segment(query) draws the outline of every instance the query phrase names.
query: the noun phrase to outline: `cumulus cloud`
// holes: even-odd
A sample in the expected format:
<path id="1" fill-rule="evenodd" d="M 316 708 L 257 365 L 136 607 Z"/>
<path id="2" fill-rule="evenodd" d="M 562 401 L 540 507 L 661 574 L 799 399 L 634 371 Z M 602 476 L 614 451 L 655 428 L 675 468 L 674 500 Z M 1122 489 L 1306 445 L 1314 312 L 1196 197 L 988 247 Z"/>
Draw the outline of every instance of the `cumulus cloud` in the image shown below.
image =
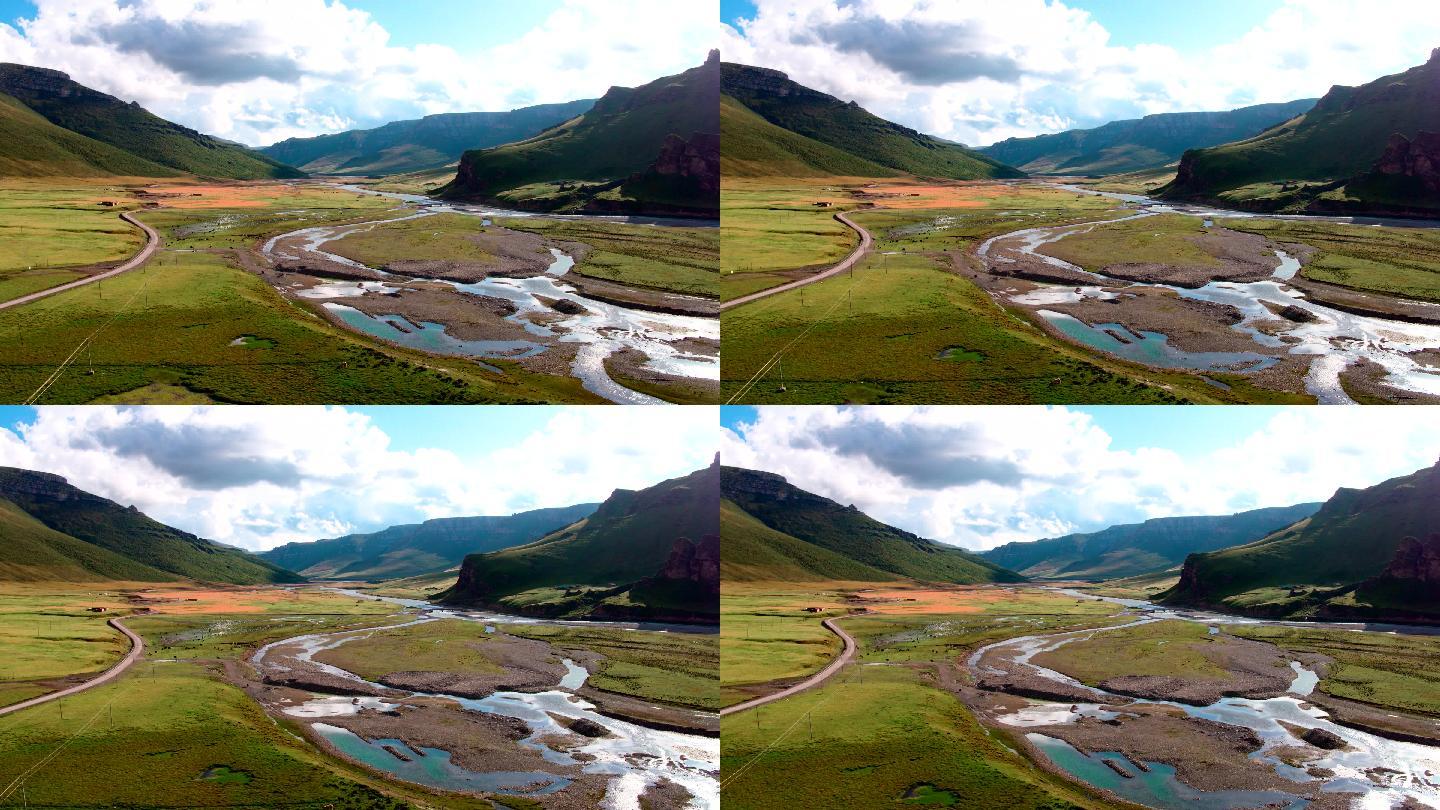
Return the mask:
<path id="1" fill-rule="evenodd" d="M 215 135 L 255 145 L 445 112 L 496 110 L 600 96 L 612 85 L 637 85 L 698 64 L 715 44 L 716 16 L 712 3 L 656 0 L 567 0 L 539 25 L 515 39 L 469 54 L 436 43 L 398 47 L 375 18 L 338 0 L 37 0 L 38 12 L 15 27 L 0 24 L 0 60 L 60 69 L 81 83 L 141 105 L 163 117 Z M 473 18 L 453 20 L 456 26 L 483 27 L 487 15 L 505 12 L 476 4 Z"/>
<path id="2" fill-rule="evenodd" d="M 851 408 L 813 407 L 766 407 L 754 421 L 721 433 L 723 462 L 782 474 L 795 485 L 861 509 L 876 518 L 930 538 L 975 549 L 1168 516 L 1219 514 L 1326 499 L 1340 486 L 1363 487 L 1434 464 L 1440 455 L 1440 439 L 1430 415 L 1417 411 L 1356 414 L 1349 409 L 1298 408 L 1281 411 L 1249 436 L 1217 435 L 1208 453 L 1180 453 L 1167 447 L 1166 436 L 1156 436 L 1152 446 L 1117 450 L 1108 434 L 1086 413 L 1065 408 L 1017 407 L 916 407 Z M 1177 411 L 1176 430 L 1184 430 L 1183 413 Z"/>
<path id="3" fill-rule="evenodd" d="M 1360 84 L 1423 62 L 1440 42 L 1440 15 L 1415 13 L 1419 5 L 1402 0 L 1289 0 L 1245 35 L 1203 51 L 1183 53 L 1163 43 L 1164 32 L 1156 32 L 1157 41 L 1124 48 L 1111 43 L 1109 32 L 1086 12 L 1058 0 L 1010 0 L 1004 3 L 963 3 L 934 0 L 758 0 L 754 17 L 722 28 L 721 47 L 726 59 L 783 70 L 801 83 L 861 104 L 875 113 L 932 134 L 976 145 L 1164 112 L 1223 109 L 1320 96 L 1333 84 Z"/>
<path id="4" fill-rule="evenodd" d="M 0 464 L 63 474 L 74 486 L 137 508 L 158 520 L 208 538 L 254 550 L 439 517 L 496 514 L 603 500 L 616 488 L 641 488 L 704 466 L 716 450 L 715 412 L 711 409 L 558 408 L 541 429 L 507 442 L 481 457 L 462 456 L 446 448 L 394 449 L 391 438 L 365 415 L 340 408 L 310 407 L 234 408 L 46 406 L 33 423 L 13 432 L 0 429 Z M 452 419 L 454 432 L 487 430 L 485 407 L 415 413 L 415 419 Z"/>

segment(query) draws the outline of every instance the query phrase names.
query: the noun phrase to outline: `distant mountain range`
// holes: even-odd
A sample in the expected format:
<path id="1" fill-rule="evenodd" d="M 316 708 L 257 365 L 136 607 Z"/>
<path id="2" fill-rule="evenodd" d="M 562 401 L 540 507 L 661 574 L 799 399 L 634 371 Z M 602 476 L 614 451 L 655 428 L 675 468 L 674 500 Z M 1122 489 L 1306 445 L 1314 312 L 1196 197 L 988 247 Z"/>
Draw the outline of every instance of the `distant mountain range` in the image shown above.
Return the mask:
<path id="1" fill-rule="evenodd" d="M 248 180 L 301 177 L 303 173 L 246 147 L 203 134 L 155 116 L 134 103 L 129 103 L 76 83 L 60 71 L 3 62 L 0 66 L 0 136 L 0 173 L 11 176 L 79 176 L 124 175 L 163 177 L 187 173 L 205 177 Z"/>
<path id="2" fill-rule="evenodd" d="M 1111 122 L 1099 127 L 1024 138 L 1011 138 L 977 150 L 983 154 L 1033 174 L 1078 175 L 1100 176 L 1160 168 L 1177 161 L 1186 150 L 1212 146 L 1250 137 L 1306 112 L 1316 104 L 1316 98 L 1288 102 L 1255 105 L 1227 111 L 1167 113 Z"/>
<path id="3" fill-rule="evenodd" d="M 454 180 L 437 193 L 448 199 L 483 201 L 523 210 L 610 213 L 659 214 L 718 217 L 719 168 L 718 53 L 713 51 L 704 65 L 633 88 L 613 87 L 586 112 L 520 142 L 464 152 Z"/>
<path id="4" fill-rule="evenodd" d="M 951 179 L 973 179 L 1024 176 L 1022 172 L 963 145 L 930 136 L 875 116 L 858 106 L 796 83 L 781 71 L 726 62 L 721 68 L 723 140 L 722 155 L 724 176 L 850 176 L 883 177 L 904 174 Z"/>
<path id="5" fill-rule="evenodd" d="M 508 516 L 486 516 L 431 519 L 422 523 L 393 526 L 377 532 L 351 535 L 333 539 L 290 543 L 265 552 L 261 556 L 276 564 L 315 579 L 385 580 L 440 573 L 458 566 L 467 554 L 498 550 L 532 541 L 584 518 L 595 511 L 597 504 L 581 504 L 567 507 L 532 510 Z"/>
<path id="6" fill-rule="evenodd" d="M 538 105 L 502 112 L 480 112 L 437 114 L 414 120 L 394 121 L 374 129 L 354 130 L 314 137 L 288 139 L 260 149 L 265 155 L 313 174 L 382 176 L 436 169 L 455 164 L 467 150 L 486 148 L 529 138 L 548 128 L 587 112 L 595 103 L 592 98 L 563 103 Z"/>
<path id="7" fill-rule="evenodd" d="M 1440 216 L 1440 51 L 1437 47 L 1426 64 L 1357 87 L 1335 86 L 1308 112 L 1249 139 L 1184 154 L 1175 179 L 1160 195 L 1173 199 L 1215 200 L 1231 206 L 1268 210 Z"/>
<path id="8" fill-rule="evenodd" d="M 718 464 L 638 491 L 618 489 L 586 518 L 528 544 L 488 553 L 469 555 L 464 559 L 455 585 L 438 598 L 444 603 L 482 606 L 526 615 L 709 623 L 718 620 L 720 544 Z"/>
<path id="9" fill-rule="evenodd" d="M 724 581 L 780 581 L 797 582 L 830 580 L 885 581 L 902 579 L 961 584 L 1020 581 L 1025 578 L 981 557 L 958 548 L 928 540 L 875 520 L 856 509 L 795 487 L 777 474 L 726 466 L 721 471 L 721 521 L 723 528 L 722 568 Z"/>
<path id="10" fill-rule="evenodd" d="M 174 581 L 185 579 L 216 583 L 247 584 L 302 582 L 303 577 L 242 550 L 212 542 L 152 520 L 134 508 L 121 505 L 71 486 L 62 476 L 0 466 L 0 580 L 81 582 L 101 580 Z"/>
<path id="11" fill-rule="evenodd" d="M 1304 618 L 1333 617 L 1381 620 L 1440 621 L 1440 537 L 1440 465 L 1431 467 L 1363 489 L 1341 488 L 1311 516 L 1250 543 L 1208 553 L 1194 554 L 1186 559 L 1177 585 L 1161 598 L 1167 603 L 1210 607 L 1247 614 Z"/>
<path id="12" fill-rule="evenodd" d="M 1116 525 L 1097 532 L 1072 534 L 1057 538 L 1009 543 L 982 553 L 984 558 L 1034 579 L 1069 579 L 1092 580 L 1114 579 L 1161 572 L 1180 565 L 1189 554 L 1214 550 L 1250 542 L 1308 517 L 1321 507 L 1319 503 L 1306 503 L 1287 507 L 1263 508 L 1226 516 L 1188 516 L 1149 519 L 1143 523 Z"/>

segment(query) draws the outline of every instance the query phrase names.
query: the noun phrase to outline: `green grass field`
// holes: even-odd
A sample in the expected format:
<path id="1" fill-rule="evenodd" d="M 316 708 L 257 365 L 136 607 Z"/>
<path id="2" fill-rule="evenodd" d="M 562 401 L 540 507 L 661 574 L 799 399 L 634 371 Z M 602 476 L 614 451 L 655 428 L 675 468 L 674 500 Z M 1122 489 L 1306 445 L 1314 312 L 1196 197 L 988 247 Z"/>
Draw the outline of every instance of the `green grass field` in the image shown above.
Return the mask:
<path id="1" fill-rule="evenodd" d="M 1235 635 L 1268 642 L 1289 650 L 1325 654 L 1336 661 L 1316 687 L 1323 693 L 1384 708 L 1413 712 L 1440 717 L 1440 639 L 1421 636 L 1397 636 L 1380 633 L 1363 633 L 1309 628 L 1268 627 L 1239 625 L 1228 630 Z"/>
<path id="2" fill-rule="evenodd" d="M 1084 233 L 1079 233 L 1041 247 L 1039 252 L 1065 260 L 1095 273 L 1110 265 L 1126 263 L 1151 263 L 1189 267 L 1220 267 L 1221 261 L 1203 250 L 1191 240 L 1206 233 L 1202 218 L 1177 215 L 1157 215 L 1104 226 Z"/>
<path id="3" fill-rule="evenodd" d="M 90 593 L 79 599 L 73 589 L 45 584 L 23 585 L 13 584 L 0 591 L 0 648 L 6 652 L 0 659 L 0 707 L 54 690 L 35 681 L 103 671 L 119 661 L 130 648 L 129 640 L 106 624 L 107 615 L 88 612 L 86 608 L 92 606 L 114 610 L 123 606 L 123 601 L 112 594 Z"/>
<path id="4" fill-rule="evenodd" d="M 720 676 L 725 705 L 737 703 L 754 695 L 736 688 L 806 677 L 824 667 L 841 649 L 840 639 L 820 625 L 821 618 L 845 615 L 849 610 L 842 604 L 843 594 L 835 590 L 817 588 L 813 593 L 796 593 L 793 586 L 733 585 L 727 585 L 721 600 Z M 805 607 L 820 607 L 821 613 L 807 613 Z"/>
<path id="5" fill-rule="evenodd" d="M 546 641 L 558 648 L 590 650 L 606 657 L 586 682 L 599 689 L 656 701 L 714 711 L 720 706 L 717 678 L 720 662 L 720 647 L 714 635 L 642 632 L 599 627 L 517 625 L 502 625 L 501 630 L 519 636 Z"/>
<path id="6" fill-rule="evenodd" d="M 118 212 L 136 206 L 119 187 L 81 182 L 8 180 L 0 184 L 0 252 L 0 301 L 72 281 L 85 275 L 71 268 L 120 262 L 136 253 L 145 241 L 142 232 L 119 219 Z M 111 200 L 121 203 L 115 208 L 98 206 L 100 200 Z"/>
<path id="7" fill-rule="evenodd" d="M 631 285 L 712 298 L 717 296 L 717 285 L 720 262 L 720 231 L 715 228 L 671 228 L 592 221 L 537 219 L 504 219 L 504 227 L 537 233 L 555 240 L 582 242 L 593 249 L 572 271 L 590 277 Z"/>
<path id="8" fill-rule="evenodd" d="M 789 281 L 775 272 L 828 266 L 844 258 L 860 242 L 856 233 L 834 219 L 834 212 L 854 209 L 858 204 L 837 184 L 799 181 L 779 186 L 774 179 L 762 181 L 727 180 L 721 191 L 721 299 L 727 300 Z M 812 204 L 819 201 L 831 202 L 831 207 L 821 208 Z"/>
<path id="9" fill-rule="evenodd" d="M 327 244 L 326 250 L 375 267 L 382 267 L 390 262 L 402 260 L 448 260 L 478 262 L 494 261 L 494 254 L 473 238 L 496 229 L 483 226 L 480 218 L 458 214 L 441 214 L 417 219 L 403 220 L 357 231 L 343 238 Z"/>
<path id="10" fill-rule="evenodd" d="M 1087 684 L 1094 685 L 1111 678 L 1129 675 L 1182 676 L 1201 678 L 1224 678 L 1227 671 L 1207 656 L 1206 649 L 1214 640 L 1205 624 L 1177 620 L 1158 622 L 1112 631 L 1070 642 L 1052 651 L 1041 653 L 1034 658 L 1036 663 L 1067 674 Z"/>
<path id="11" fill-rule="evenodd" d="M 355 673 L 372 682 L 388 674 L 400 671 L 420 671 L 494 673 L 502 672 L 503 668 L 486 654 L 487 643 L 494 635 L 485 633 L 483 625 L 456 619 L 431 622 L 414 626 L 379 631 L 318 654 L 316 659 Z"/>
<path id="12" fill-rule="evenodd" d="M 1317 249 L 1301 270 L 1303 277 L 1361 290 L 1380 292 L 1417 300 L 1440 301 L 1440 234 L 1433 230 L 1345 225 L 1327 223 L 1244 219 L 1224 219 L 1222 224 L 1235 230 L 1257 233 L 1279 242 L 1299 242 Z"/>

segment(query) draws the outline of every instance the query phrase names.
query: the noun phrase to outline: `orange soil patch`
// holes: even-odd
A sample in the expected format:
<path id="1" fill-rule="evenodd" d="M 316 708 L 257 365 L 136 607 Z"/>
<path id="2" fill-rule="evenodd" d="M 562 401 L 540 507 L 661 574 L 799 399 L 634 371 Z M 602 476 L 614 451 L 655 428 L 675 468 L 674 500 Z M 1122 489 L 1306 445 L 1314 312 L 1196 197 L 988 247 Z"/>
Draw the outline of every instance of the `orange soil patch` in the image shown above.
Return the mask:
<path id="1" fill-rule="evenodd" d="M 1009 186 L 987 183 L 928 185 L 894 184 L 869 187 L 861 190 L 871 195 L 884 195 L 877 199 L 868 199 L 882 208 L 903 209 L 947 208 L 984 208 L 993 200 L 1013 191 Z"/>
<path id="2" fill-rule="evenodd" d="M 271 185 L 189 185 L 151 187 L 144 190 L 156 195 L 163 195 L 151 199 L 169 208 L 190 209 L 266 207 L 283 195 L 293 193 L 293 189 L 285 186 Z"/>
<path id="3" fill-rule="evenodd" d="M 986 605 L 1002 601 L 1009 596 L 1008 592 L 996 589 L 963 587 L 954 589 L 903 589 L 870 591 L 857 595 L 866 600 L 862 603 L 872 612 L 881 614 L 902 615 L 976 613 L 984 610 Z"/>
<path id="4" fill-rule="evenodd" d="M 151 608 L 155 612 L 167 614 L 211 613 L 254 613 L 261 612 L 270 605 L 297 598 L 293 591 L 276 589 L 192 590 L 144 591 L 139 594 L 144 600 L 136 604 Z"/>

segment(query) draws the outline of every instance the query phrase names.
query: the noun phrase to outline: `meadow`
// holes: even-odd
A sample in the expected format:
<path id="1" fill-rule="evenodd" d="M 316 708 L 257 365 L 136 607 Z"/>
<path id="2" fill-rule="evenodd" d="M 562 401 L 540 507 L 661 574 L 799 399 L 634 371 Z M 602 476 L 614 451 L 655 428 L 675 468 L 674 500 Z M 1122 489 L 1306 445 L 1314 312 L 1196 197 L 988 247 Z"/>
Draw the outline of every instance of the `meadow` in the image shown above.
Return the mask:
<path id="1" fill-rule="evenodd" d="M 1301 270 L 1302 277 L 1365 291 L 1379 292 L 1424 301 L 1440 301 L 1440 232 L 1430 229 L 1367 227 L 1318 222 L 1261 220 L 1257 219 L 1224 219 L 1221 223 L 1235 230 L 1257 233 L 1276 241 L 1303 243 L 1317 249 Z"/>
<path id="2" fill-rule="evenodd" d="M 145 242 L 142 232 L 119 219 L 118 212 L 139 206 L 120 186 L 78 180 L 65 182 L 10 179 L 0 183 L 0 245 L 0 302 L 86 276 L 85 267 L 117 264 L 135 254 Z M 103 200 L 115 203 L 113 207 L 99 205 Z"/>
<path id="3" fill-rule="evenodd" d="M 834 213 L 856 209 L 860 203 L 842 188 L 843 178 L 811 181 L 742 180 L 726 179 L 721 192 L 722 241 L 720 294 L 723 301 L 790 281 L 779 272 L 828 266 L 847 256 L 859 242 L 858 234 L 834 219 Z M 827 207 L 814 205 L 826 201 Z"/>
<path id="4" fill-rule="evenodd" d="M 699 634 L 642 632 L 602 627 L 518 625 L 501 625 L 504 631 L 517 636 L 545 641 L 560 649 L 580 649 L 602 654 L 605 658 L 589 676 L 587 684 L 601 690 L 672 704 L 713 711 L 720 707 L 716 679 L 720 664 L 720 648 L 714 635 Z"/>
<path id="5" fill-rule="evenodd" d="M 55 685 L 43 682 L 70 676 L 101 672 L 119 661 L 130 649 L 129 640 L 105 623 L 108 614 L 88 611 L 90 607 L 104 608 L 108 613 L 126 604 L 116 593 L 87 592 L 81 600 L 73 589 L 46 584 L 10 584 L 0 594 L 0 648 L 6 652 L 0 662 L 0 706 L 10 705 L 55 690 Z"/>
<path id="6" fill-rule="evenodd" d="M 721 257 L 719 228 L 659 227 L 597 221 L 523 218 L 504 220 L 502 224 L 511 229 L 536 233 L 551 239 L 584 243 L 592 248 L 571 272 L 585 276 L 630 285 L 710 298 L 716 297 Z"/>

